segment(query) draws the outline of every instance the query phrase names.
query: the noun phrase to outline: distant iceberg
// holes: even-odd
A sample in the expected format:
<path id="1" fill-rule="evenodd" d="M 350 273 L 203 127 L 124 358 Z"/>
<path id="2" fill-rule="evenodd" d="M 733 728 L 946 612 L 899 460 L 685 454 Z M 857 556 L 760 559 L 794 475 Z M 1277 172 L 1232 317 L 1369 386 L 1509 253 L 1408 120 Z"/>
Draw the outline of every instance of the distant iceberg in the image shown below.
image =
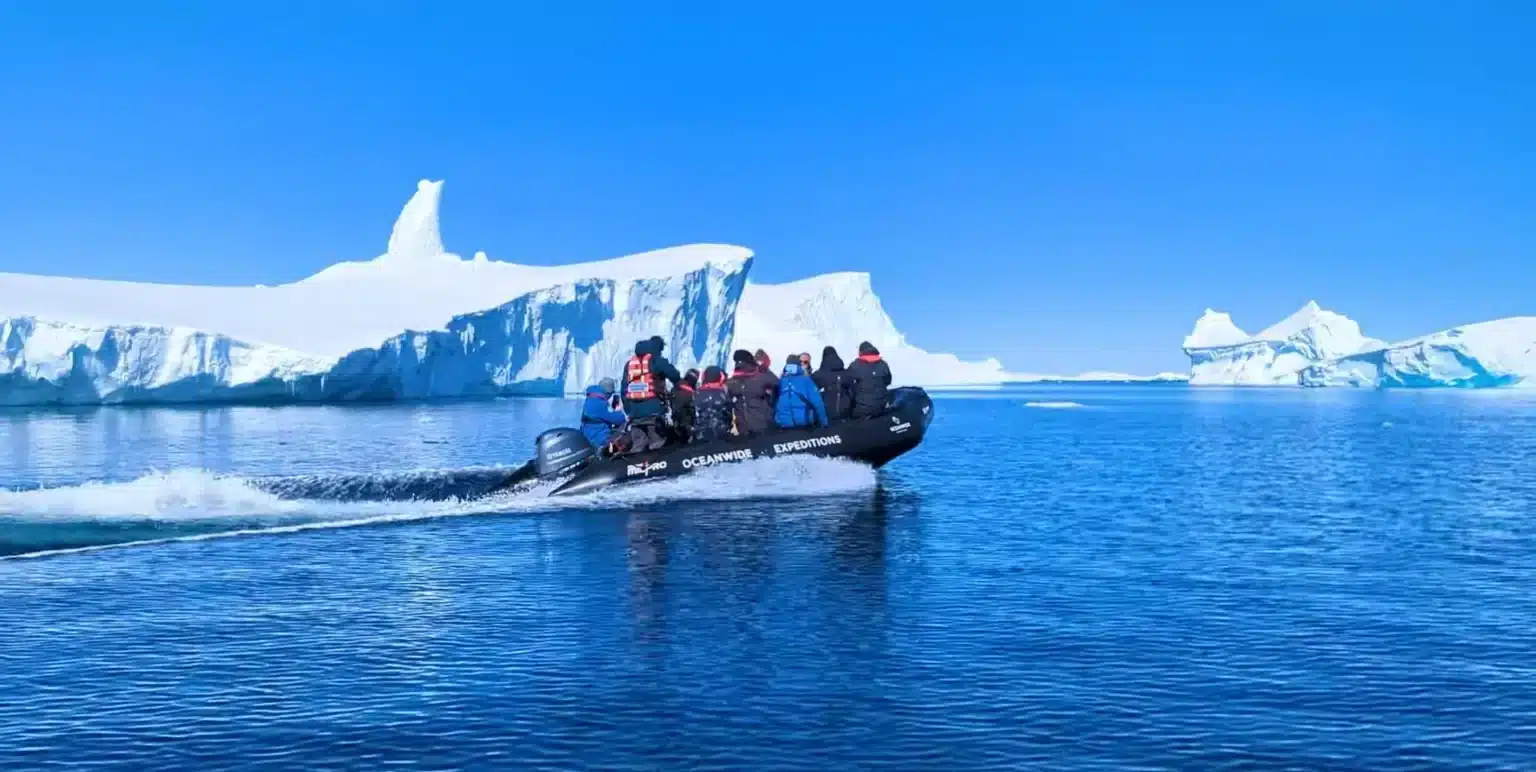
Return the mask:
<path id="1" fill-rule="evenodd" d="M 1316 302 L 1310 302 L 1280 322 L 1254 335 L 1248 335 L 1235 325 L 1228 314 L 1209 309 L 1198 319 L 1193 330 L 1184 342 L 1184 350 L 1191 360 L 1190 383 L 1194 385 L 1300 385 L 1302 372 L 1319 362 L 1382 348 L 1385 343 L 1363 335 L 1358 324 L 1346 316 L 1322 309 Z"/>
<path id="2" fill-rule="evenodd" d="M 748 285 L 753 253 L 739 245 L 693 244 L 592 263 L 531 267 L 491 260 L 482 252 L 467 260 L 445 250 L 438 226 L 442 183 L 423 180 L 395 223 L 386 252 L 373 260 L 339 263 L 289 285 L 248 287 L 185 286 L 0 273 L 0 405 L 277 401 L 333 401 L 575 393 L 594 380 L 617 373 L 638 339 L 660 334 L 667 342 L 667 355 L 681 368 L 726 363 L 732 346 L 818 353 L 828 341 L 849 350 L 866 338 L 881 347 L 904 383 L 995 383 L 1003 370 L 996 360 L 974 363 L 910 347 L 885 315 L 864 274 L 836 274 L 783 285 Z"/>
<path id="3" fill-rule="evenodd" d="M 1402 387 L 1414 388 L 1437 387 L 1488 388 L 1536 385 L 1536 317 L 1513 317 L 1458 327 L 1370 351 L 1320 362 L 1302 372 L 1302 385 L 1313 386 Z"/>
<path id="4" fill-rule="evenodd" d="M 1310 301 L 1303 309 L 1257 335 L 1247 336 L 1223 313 L 1207 309 L 1183 344 L 1191 363 L 1190 383 L 1197 385 L 1277 385 L 1418 388 L 1448 387 L 1487 388 L 1536 385 L 1536 317 L 1514 317 L 1464 326 L 1392 344 L 1362 335 L 1358 324 L 1347 317 L 1322 309 Z"/>

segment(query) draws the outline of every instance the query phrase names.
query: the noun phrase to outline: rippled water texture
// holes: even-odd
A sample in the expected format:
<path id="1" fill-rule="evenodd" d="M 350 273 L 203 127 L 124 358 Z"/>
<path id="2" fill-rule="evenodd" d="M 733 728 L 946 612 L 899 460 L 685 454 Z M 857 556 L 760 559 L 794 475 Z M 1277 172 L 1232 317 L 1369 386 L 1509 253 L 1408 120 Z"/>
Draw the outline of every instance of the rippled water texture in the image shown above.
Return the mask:
<path id="1" fill-rule="evenodd" d="M 930 439 L 878 475 L 854 465 L 796 460 L 722 467 L 688 480 L 556 504 L 523 495 L 473 502 L 356 502 L 271 496 L 249 482 L 259 476 L 392 474 L 516 463 L 539 428 L 574 416 L 575 403 L 544 399 L 426 406 L 0 413 L 0 566 L 0 768 L 233 769 L 757 768 L 764 769 L 1530 769 L 1536 746 L 1536 395 L 1080 387 L 955 394 L 940 399 Z"/>

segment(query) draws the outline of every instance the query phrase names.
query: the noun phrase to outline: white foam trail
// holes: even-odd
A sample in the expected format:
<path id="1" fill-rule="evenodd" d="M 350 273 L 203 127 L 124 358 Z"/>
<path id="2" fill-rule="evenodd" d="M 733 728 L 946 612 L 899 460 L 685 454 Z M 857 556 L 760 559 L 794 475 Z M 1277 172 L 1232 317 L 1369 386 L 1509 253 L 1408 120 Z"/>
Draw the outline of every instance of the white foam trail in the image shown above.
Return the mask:
<path id="1" fill-rule="evenodd" d="M 1073 409 L 1086 407 L 1084 404 L 1070 401 L 1032 401 L 1025 403 L 1024 407 L 1046 409 Z"/>
<path id="2" fill-rule="evenodd" d="M 203 470 L 182 470 L 151 475 L 126 483 L 99 483 L 26 491 L 0 491 L 0 516 L 55 520 L 64 523 L 86 521 L 210 522 L 228 518 L 231 529 L 163 538 L 74 547 L 4 556 L 0 560 L 47 557 L 127 547 L 374 525 L 469 515 L 531 513 L 576 509 L 622 509 L 676 500 L 730 500 L 787 498 L 854 493 L 872 489 L 878 480 L 874 469 L 844 460 L 790 456 L 717 466 L 675 479 L 612 488 L 581 496 L 551 498 L 547 495 L 557 483 L 542 483 L 529 490 L 467 501 L 380 501 L 362 502 L 282 499 L 252 487 L 243 478 L 217 475 Z M 264 519 L 279 521 L 266 526 L 259 523 Z"/>

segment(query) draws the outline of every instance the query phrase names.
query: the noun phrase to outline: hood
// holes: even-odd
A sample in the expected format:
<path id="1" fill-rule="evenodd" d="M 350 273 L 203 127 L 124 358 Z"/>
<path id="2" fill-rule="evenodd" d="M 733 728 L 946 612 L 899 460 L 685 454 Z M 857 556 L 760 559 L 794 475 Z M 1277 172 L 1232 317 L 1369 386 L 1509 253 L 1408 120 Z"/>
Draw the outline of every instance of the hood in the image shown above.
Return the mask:
<path id="1" fill-rule="evenodd" d="M 833 347 L 827 347 L 823 352 L 820 367 L 821 370 L 835 372 L 845 370 L 845 364 Z"/>
<path id="2" fill-rule="evenodd" d="M 785 365 L 782 371 L 782 376 L 798 376 L 804 374 L 804 371 L 802 367 L 799 363 L 790 363 Z"/>
<path id="3" fill-rule="evenodd" d="M 601 384 L 595 384 L 587 387 L 585 391 L 587 396 L 596 396 L 607 397 L 612 395 L 613 391 L 609 389 L 605 389 Z"/>
<path id="4" fill-rule="evenodd" d="M 661 348 L 657 345 L 657 341 L 653 338 L 636 342 L 633 353 L 637 356 L 649 355 L 656 356 L 661 353 Z"/>

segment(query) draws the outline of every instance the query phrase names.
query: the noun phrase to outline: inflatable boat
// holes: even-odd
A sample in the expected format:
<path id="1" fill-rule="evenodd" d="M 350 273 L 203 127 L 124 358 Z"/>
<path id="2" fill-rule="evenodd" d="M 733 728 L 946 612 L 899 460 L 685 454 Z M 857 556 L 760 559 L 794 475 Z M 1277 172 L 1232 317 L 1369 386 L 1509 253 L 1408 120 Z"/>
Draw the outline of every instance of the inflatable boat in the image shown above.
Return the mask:
<path id="1" fill-rule="evenodd" d="M 894 388 L 887 411 L 878 417 L 842 421 L 825 428 L 776 430 L 750 439 L 733 438 L 716 442 L 670 445 L 654 451 L 601 458 L 577 428 L 559 428 L 546 431 L 535 440 L 535 457 L 512 472 L 496 488 L 502 491 L 539 480 L 565 480 L 550 490 L 551 497 L 587 493 L 607 487 L 677 477 L 720 464 L 789 455 L 846 458 L 878 468 L 919 445 L 934 415 L 930 397 L 919 387 Z"/>

